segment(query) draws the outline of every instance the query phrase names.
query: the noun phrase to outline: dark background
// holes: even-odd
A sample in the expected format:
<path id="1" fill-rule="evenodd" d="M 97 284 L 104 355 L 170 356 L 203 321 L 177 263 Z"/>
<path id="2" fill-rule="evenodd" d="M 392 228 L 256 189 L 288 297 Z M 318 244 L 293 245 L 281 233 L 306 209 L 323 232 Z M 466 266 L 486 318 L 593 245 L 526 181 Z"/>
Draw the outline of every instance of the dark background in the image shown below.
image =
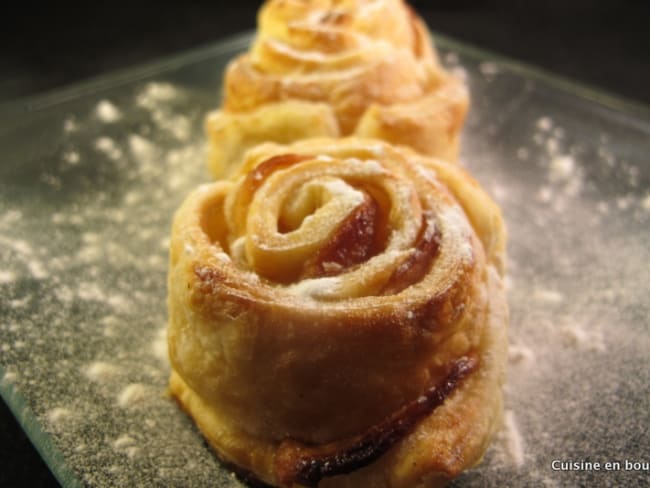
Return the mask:
<path id="1" fill-rule="evenodd" d="M 255 28 L 255 12 L 261 2 L 248 0 L 165 2 L 134 1 L 130 2 L 89 2 L 85 5 L 72 7 L 64 2 L 50 2 L 45 6 L 25 0 L 12 11 L 5 7 L 0 22 L 0 104 L 31 95 L 46 92 L 76 82 L 133 66 L 220 40 L 230 35 Z M 467 43 L 541 67 L 550 72 L 650 105 L 650 2 L 643 0 L 571 0 L 559 1 L 473 0 L 439 1 L 411 1 L 433 30 Z M 0 487 L 45 487 L 58 485 L 4 404 L 0 400 Z"/>
<path id="2" fill-rule="evenodd" d="M 85 79 L 213 42 L 231 34 L 255 28 L 255 13 L 261 2 L 248 0 L 165 2 L 147 0 L 92 2 L 72 8 L 61 2 L 49 2 L 44 6 L 29 1 L 21 2 L 19 11 L 3 15 L 0 54 L 0 103 L 19 97 L 52 89 Z M 646 0 L 566 0 L 562 1 L 486 0 L 411 0 L 413 4 L 434 30 L 474 45 L 543 67 L 552 72 L 588 83 L 650 104 L 649 36 L 650 3 Z"/>

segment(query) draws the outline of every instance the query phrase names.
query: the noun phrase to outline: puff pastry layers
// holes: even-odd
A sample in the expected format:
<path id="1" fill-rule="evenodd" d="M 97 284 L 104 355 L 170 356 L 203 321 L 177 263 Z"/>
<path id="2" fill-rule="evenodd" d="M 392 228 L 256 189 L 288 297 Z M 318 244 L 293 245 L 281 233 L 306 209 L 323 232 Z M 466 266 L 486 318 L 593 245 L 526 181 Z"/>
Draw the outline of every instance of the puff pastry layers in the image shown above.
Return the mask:
<path id="1" fill-rule="evenodd" d="M 287 143 L 310 137 L 325 136 L 335 137 L 352 135 L 379 138 L 392 143 L 407 145 L 425 154 L 453 161 L 457 158 L 460 131 L 467 111 L 468 95 L 464 85 L 441 68 L 426 26 L 402 0 L 268 0 L 259 11 L 257 34 L 249 51 L 230 63 L 225 74 L 223 108 L 207 117 L 207 130 L 211 142 L 209 167 L 216 177 L 228 176 L 247 148 L 265 141 Z"/>
<path id="2" fill-rule="evenodd" d="M 169 283 L 169 347 L 172 366 L 171 391 L 222 458 L 272 486 L 367 487 L 435 487 L 479 461 L 500 420 L 502 379 L 506 352 L 507 313 L 501 276 L 505 237 L 499 209 L 470 176 L 457 166 L 374 140 L 350 138 L 308 140 L 290 145 L 264 144 L 248 152 L 238 173 L 232 179 L 204 185 L 189 196 L 176 214 L 172 232 Z"/>

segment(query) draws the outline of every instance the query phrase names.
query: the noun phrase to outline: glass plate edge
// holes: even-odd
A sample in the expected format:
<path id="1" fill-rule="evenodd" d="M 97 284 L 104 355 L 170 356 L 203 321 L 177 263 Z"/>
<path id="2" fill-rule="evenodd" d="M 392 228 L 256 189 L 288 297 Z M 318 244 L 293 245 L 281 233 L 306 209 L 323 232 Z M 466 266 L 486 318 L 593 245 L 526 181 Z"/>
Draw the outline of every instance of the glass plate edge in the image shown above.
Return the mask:
<path id="1" fill-rule="evenodd" d="M 129 67 L 75 83 L 47 92 L 28 96 L 0 104 L 0 118 L 37 111 L 87 95 L 152 77 L 160 73 L 180 68 L 186 65 L 206 60 L 227 53 L 242 50 L 248 45 L 253 35 L 253 31 L 241 33 L 197 48 L 161 58 L 153 61 L 141 64 L 136 67 Z"/>
<path id="2" fill-rule="evenodd" d="M 547 69 L 482 48 L 464 42 L 432 30 L 434 44 L 449 49 L 456 51 L 462 54 L 479 60 L 496 62 L 503 65 L 509 70 L 524 77 L 544 82 L 562 91 L 613 110 L 645 118 L 645 124 L 650 124 L 650 106 L 643 102 L 626 97 L 592 85 L 559 75 Z"/>
<path id="3" fill-rule="evenodd" d="M 211 58 L 227 52 L 243 50 L 251 41 L 256 31 L 250 30 L 212 42 L 206 45 L 155 60 L 136 67 L 131 67 L 72 84 L 54 91 L 29 96 L 0 104 L 0 117 L 5 118 L 18 114 L 22 114 L 36 111 L 83 96 L 153 76 L 159 73 Z M 639 121 L 650 128 L 650 105 L 610 92 L 605 89 L 558 75 L 552 71 L 481 48 L 438 32 L 432 29 L 433 44 L 479 60 L 498 62 L 519 75 L 546 83 L 560 90 L 612 110 L 644 119 Z"/>
<path id="4" fill-rule="evenodd" d="M 39 454 L 62 487 L 69 488 L 83 488 L 84 484 L 78 479 L 66 463 L 60 450 L 53 445 L 51 435 L 43 430 L 41 424 L 24 398 L 11 383 L 6 380 L 7 376 L 5 369 L 0 365 L 0 398 L 4 401 Z"/>
<path id="5" fill-rule="evenodd" d="M 9 117 L 13 114 L 39 111 L 83 96 L 148 78 L 165 71 L 176 69 L 195 62 L 199 62 L 224 53 L 242 50 L 250 43 L 254 32 L 248 31 L 177 55 L 173 55 L 135 68 L 130 68 L 74 84 L 62 89 L 43 94 L 33 96 L 0 105 L 0 118 Z M 494 61 L 502 64 L 505 68 L 523 76 L 544 82 L 556 88 L 585 100 L 625 114 L 640 117 L 647 120 L 637 120 L 650 128 L 650 107 L 568 79 L 564 79 L 542 69 L 460 42 L 441 34 L 433 32 L 434 41 L 438 46 L 456 51 L 465 56 L 486 61 Z M 62 453 L 52 444 L 50 435 L 41 428 L 41 424 L 21 394 L 9 383 L 2 381 L 6 372 L 0 365 L 0 395 L 8 406 L 21 426 L 62 486 L 75 488 L 84 486 L 65 463 Z"/>

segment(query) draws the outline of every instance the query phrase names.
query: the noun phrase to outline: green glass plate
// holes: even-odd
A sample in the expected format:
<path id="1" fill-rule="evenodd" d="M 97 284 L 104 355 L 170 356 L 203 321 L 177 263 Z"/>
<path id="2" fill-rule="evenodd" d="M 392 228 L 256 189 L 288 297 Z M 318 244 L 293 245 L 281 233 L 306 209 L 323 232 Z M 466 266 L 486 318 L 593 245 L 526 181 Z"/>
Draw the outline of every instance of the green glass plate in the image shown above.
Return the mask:
<path id="1" fill-rule="evenodd" d="M 220 83 L 225 63 L 249 44 L 249 34 L 168 60 L 0 107 L 0 392 L 63 486 L 134 486 L 232 487 L 245 486 L 218 462 L 192 423 L 166 395 L 166 276 L 168 235 L 173 211 L 193 187 L 208 180 L 202 119 L 219 104 Z M 647 430 L 650 421 L 648 316 L 650 287 L 650 111 L 645 108 L 437 36 L 442 62 L 468 82 L 473 99 L 463 139 L 462 162 L 501 204 L 509 229 L 509 296 L 511 308 L 511 347 L 504 428 L 480 466 L 461 475 L 453 486 L 573 486 L 605 483 L 617 486 L 645 486 L 650 452 Z"/>

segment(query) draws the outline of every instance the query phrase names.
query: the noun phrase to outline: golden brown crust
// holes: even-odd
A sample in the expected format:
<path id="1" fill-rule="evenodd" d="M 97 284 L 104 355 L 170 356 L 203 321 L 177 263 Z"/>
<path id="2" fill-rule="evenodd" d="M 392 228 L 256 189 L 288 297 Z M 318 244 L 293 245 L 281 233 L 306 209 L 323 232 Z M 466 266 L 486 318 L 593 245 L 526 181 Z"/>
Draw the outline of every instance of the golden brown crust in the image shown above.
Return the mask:
<path id="1" fill-rule="evenodd" d="M 351 473 L 374 462 L 399 442 L 412 433 L 418 423 L 427 417 L 447 399 L 465 378 L 475 371 L 478 366 L 477 357 L 470 356 L 457 359 L 450 365 L 449 370 L 437 384 L 429 389 L 378 424 L 373 426 L 363 433 L 345 440 L 317 446 L 306 446 L 288 439 L 281 443 L 275 456 L 275 470 L 280 481 L 287 486 L 296 483 L 306 486 L 317 486 L 324 478 Z"/>
<path id="2" fill-rule="evenodd" d="M 361 486 L 392 487 L 433 486 L 479 461 L 499 420 L 507 315 L 501 277 L 505 237 L 499 210 L 468 174 L 455 166 L 371 139 L 312 139 L 287 146 L 266 143 L 247 153 L 237 177 L 202 187 L 189 196 L 176 215 L 172 233 L 169 282 L 169 346 L 173 370 L 171 390 L 223 458 L 255 473 L 262 481 L 277 486 L 292 486 L 302 479 L 299 470 L 284 461 L 287 452 L 326 452 L 332 457 L 349 451 L 369 432 L 385 424 L 446 379 L 461 358 L 475 358 L 475 368 L 444 395 L 447 399 L 398 437 L 367 465 L 344 475 L 326 468 L 318 486 Z"/>
<path id="3" fill-rule="evenodd" d="M 268 0 L 259 12 L 257 35 L 249 51 L 231 62 L 225 74 L 223 109 L 210 115 L 206 128 L 211 140 L 210 169 L 217 178 L 230 174 L 245 150 L 260 142 L 262 137 L 269 141 L 285 143 L 308 137 L 348 135 L 379 138 L 397 144 L 407 145 L 425 154 L 453 161 L 457 158 L 459 136 L 468 106 L 468 95 L 463 83 L 448 74 L 440 65 L 425 25 L 402 0 L 318 0 L 307 2 L 300 0 Z"/>

